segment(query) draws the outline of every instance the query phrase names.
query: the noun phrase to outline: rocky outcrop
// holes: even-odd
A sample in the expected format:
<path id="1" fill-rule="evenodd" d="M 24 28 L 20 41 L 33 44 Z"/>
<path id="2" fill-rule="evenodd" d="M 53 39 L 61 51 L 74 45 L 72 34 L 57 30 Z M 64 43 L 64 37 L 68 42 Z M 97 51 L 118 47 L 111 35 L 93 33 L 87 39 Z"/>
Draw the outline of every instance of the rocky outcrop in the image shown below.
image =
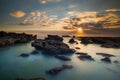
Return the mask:
<path id="1" fill-rule="evenodd" d="M 56 58 L 64 61 L 70 61 L 72 60 L 68 57 L 61 55 L 55 55 Z"/>
<path id="2" fill-rule="evenodd" d="M 76 42 L 75 40 L 75 36 L 73 36 L 68 42 L 71 44 L 75 43 L 78 44 L 77 40 Z"/>
<path id="3" fill-rule="evenodd" d="M 107 63 L 111 63 L 111 59 L 108 57 L 104 57 L 106 58 L 104 58 L 100 60 Z"/>
<path id="4" fill-rule="evenodd" d="M 69 46 L 67 44 L 63 43 L 63 41 L 62 37 L 57 36 L 55 35 L 56 36 L 52 35 L 48 35 L 48 37 L 44 39 L 36 39 L 34 42 L 33 41 L 31 45 L 37 49 L 41 50 L 43 53 L 51 55 L 62 54 L 66 54 L 73 53 L 76 51 L 74 50 L 69 48 Z"/>
<path id="5" fill-rule="evenodd" d="M 15 80 L 47 80 L 44 78 L 33 78 L 29 79 L 23 78 L 18 78 Z"/>
<path id="6" fill-rule="evenodd" d="M 120 37 L 79 37 L 79 41 L 80 40 L 82 44 L 100 44 L 102 46 L 100 47 L 113 48 L 120 48 Z"/>
<path id="7" fill-rule="evenodd" d="M 87 53 L 83 52 L 77 52 L 74 54 L 81 55 L 89 55 Z"/>
<path id="8" fill-rule="evenodd" d="M 23 57 L 29 57 L 29 54 L 26 54 L 24 53 L 19 56 Z"/>
<path id="9" fill-rule="evenodd" d="M 94 61 L 94 59 L 89 55 L 80 55 L 77 57 L 81 60 L 86 61 L 84 60 Z"/>
<path id="10" fill-rule="evenodd" d="M 0 47 L 3 47 L 12 45 L 18 43 L 23 43 L 34 40 L 34 38 L 35 40 L 37 36 L 35 35 L 36 36 L 32 35 L 23 33 L 9 33 L 2 31 L 0 31 Z"/>
<path id="11" fill-rule="evenodd" d="M 100 55 L 104 57 L 114 57 L 116 56 L 111 54 L 105 53 L 96 53 L 96 55 Z"/>
<path id="12" fill-rule="evenodd" d="M 62 66 L 53 68 L 49 70 L 48 70 L 45 72 L 51 75 L 55 75 L 66 69 L 70 69 L 74 67 L 72 65 L 64 64 Z"/>

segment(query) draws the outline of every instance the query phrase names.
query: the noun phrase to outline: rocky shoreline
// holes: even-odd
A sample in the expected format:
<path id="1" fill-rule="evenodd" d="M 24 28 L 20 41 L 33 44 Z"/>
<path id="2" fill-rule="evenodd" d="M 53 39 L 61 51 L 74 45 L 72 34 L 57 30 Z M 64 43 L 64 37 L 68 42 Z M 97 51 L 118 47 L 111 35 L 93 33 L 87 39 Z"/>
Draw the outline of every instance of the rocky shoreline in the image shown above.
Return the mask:
<path id="1" fill-rule="evenodd" d="M 102 46 L 100 47 L 111 48 L 120 48 L 120 37 L 78 37 L 78 38 L 81 42 L 81 43 L 86 45 L 89 44 L 99 44 Z"/>
<path id="2" fill-rule="evenodd" d="M 15 33 L 11 32 L 7 33 L 9 32 L 0 31 L 0 47 L 10 46 L 17 43 L 23 43 L 31 41 L 37 38 L 37 37 L 38 36 L 29 34 L 23 33 Z"/>

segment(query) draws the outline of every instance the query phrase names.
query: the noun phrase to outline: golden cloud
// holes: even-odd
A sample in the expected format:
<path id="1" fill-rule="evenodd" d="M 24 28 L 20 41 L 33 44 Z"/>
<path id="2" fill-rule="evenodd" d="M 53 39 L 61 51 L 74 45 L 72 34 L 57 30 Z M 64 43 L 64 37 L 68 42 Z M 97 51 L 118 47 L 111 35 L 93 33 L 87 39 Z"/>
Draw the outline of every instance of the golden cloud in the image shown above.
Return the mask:
<path id="1" fill-rule="evenodd" d="M 40 0 L 40 3 L 43 4 L 51 3 L 56 2 L 60 2 L 62 0 Z"/>
<path id="2" fill-rule="evenodd" d="M 16 11 L 9 14 L 12 16 L 18 18 L 24 17 L 26 13 L 22 11 Z"/>
<path id="3" fill-rule="evenodd" d="M 120 11 L 120 9 L 108 9 L 104 11 L 108 12 L 115 12 Z"/>

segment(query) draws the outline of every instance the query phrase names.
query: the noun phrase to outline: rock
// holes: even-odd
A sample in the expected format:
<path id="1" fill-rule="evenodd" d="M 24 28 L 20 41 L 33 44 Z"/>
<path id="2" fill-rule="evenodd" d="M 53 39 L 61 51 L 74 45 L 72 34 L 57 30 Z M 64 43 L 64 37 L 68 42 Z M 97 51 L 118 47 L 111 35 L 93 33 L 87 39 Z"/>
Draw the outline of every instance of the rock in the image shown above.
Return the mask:
<path id="1" fill-rule="evenodd" d="M 30 53 L 32 54 L 35 55 L 33 54 L 38 54 L 40 52 L 37 50 L 35 50 Z"/>
<path id="2" fill-rule="evenodd" d="M 74 44 L 74 43 L 78 44 L 78 42 L 74 40 L 75 36 L 74 36 L 68 41 L 70 44 Z"/>
<path id="3" fill-rule="evenodd" d="M 29 79 L 23 78 L 18 78 L 15 80 L 47 80 L 44 78 L 33 78 Z"/>
<path id="4" fill-rule="evenodd" d="M 68 57 L 61 55 L 55 55 L 55 57 L 61 60 L 66 61 L 70 61 L 72 60 Z"/>
<path id="5" fill-rule="evenodd" d="M 81 49 L 79 47 L 75 47 L 77 49 Z"/>
<path id="6" fill-rule="evenodd" d="M 114 63 L 119 63 L 119 61 L 115 60 Z"/>
<path id="7" fill-rule="evenodd" d="M 18 43 L 23 43 L 31 41 L 35 39 L 36 39 L 37 36 L 35 35 L 36 36 L 32 35 L 23 33 L 10 33 L 12 32 L 8 33 L 3 31 L 0 31 L 0 47 L 3 47 L 12 45 Z"/>
<path id="8" fill-rule="evenodd" d="M 73 53 L 76 51 L 74 49 L 70 49 L 68 45 L 60 41 L 56 40 L 55 41 L 56 37 L 55 39 L 53 38 L 54 39 L 53 41 L 51 37 L 51 41 L 50 39 L 37 39 L 33 42 L 32 43 L 31 45 L 37 49 L 41 50 L 43 53 L 51 55 L 62 54 L 68 54 Z"/>
<path id="9" fill-rule="evenodd" d="M 57 35 L 48 35 L 47 39 L 46 37 L 45 40 L 53 40 L 61 42 L 63 41 L 63 38 Z"/>
<path id="10" fill-rule="evenodd" d="M 61 37 L 71 37 L 68 35 L 64 35 Z"/>
<path id="11" fill-rule="evenodd" d="M 111 54 L 105 53 L 96 53 L 96 55 L 100 55 L 104 57 L 114 57 L 116 56 Z"/>
<path id="12" fill-rule="evenodd" d="M 74 54 L 81 55 L 89 55 L 87 53 L 81 52 L 77 52 Z"/>
<path id="13" fill-rule="evenodd" d="M 55 75 L 62 71 L 66 69 L 70 69 L 74 67 L 72 65 L 64 64 L 62 66 L 53 68 L 49 70 L 46 71 L 46 73 L 53 75 Z"/>
<path id="14" fill-rule="evenodd" d="M 28 57 L 29 55 L 30 54 L 26 54 L 24 53 L 19 56 L 24 57 Z"/>
<path id="15" fill-rule="evenodd" d="M 101 61 L 109 63 L 111 63 L 111 61 L 109 57 L 104 57 L 106 58 L 101 59 Z"/>
<path id="16" fill-rule="evenodd" d="M 84 61 L 85 60 L 95 61 L 94 60 L 90 55 L 81 55 L 77 57 L 79 58 L 79 59 Z"/>

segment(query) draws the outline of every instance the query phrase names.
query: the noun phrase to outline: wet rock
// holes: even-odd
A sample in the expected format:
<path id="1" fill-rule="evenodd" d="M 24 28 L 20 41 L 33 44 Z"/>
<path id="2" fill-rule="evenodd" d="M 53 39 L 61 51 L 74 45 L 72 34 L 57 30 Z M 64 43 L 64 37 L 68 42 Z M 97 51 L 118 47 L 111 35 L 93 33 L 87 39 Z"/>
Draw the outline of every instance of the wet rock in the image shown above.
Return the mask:
<path id="1" fill-rule="evenodd" d="M 26 54 L 24 53 L 19 56 L 23 57 L 29 57 L 29 54 Z"/>
<path id="2" fill-rule="evenodd" d="M 64 64 L 62 66 L 53 68 L 49 70 L 46 71 L 46 73 L 53 75 L 55 75 L 66 69 L 70 69 L 74 67 L 72 65 Z"/>
<path id="3" fill-rule="evenodd" d="M 87 53 L 83 52 L 77 52 L 74 54 L 81 55 L 89 55 Z"/>
<path id="4" fill-rule="evenodd" d="M 33 54 L 38 54 L 40 52 L 37 50 L 35 50 L 30 53 L 32 54 L 35 55 Z"/>
<path id="5" fill-rule="evenodd" d="M 115 60 L 116 61 L 112 61 L 115 63 L 119 63 L 119 61 Z"/>
<path id="6" fill-rule="evenodd" d="M 54 40 L 52 40 L 52 38 L 49 39 L 36 39 L 34 42 L 33 41 L 31 45 L 37 49 L 41 50 L 43 53 L 45 53 L 45 54 L 49 54 L 49 55 L 56 55 L 56 54 L 70 54 L 70 53 L 74 53 L 75 51 L 74 49 L 69 48 L 69 46 L 61 41 L 61 40 L 60 41 L 56 40 L 56 38 L 55 39 L 53 38 Z M 51 40 L 50 39 L 51 39 Z"/>
<path id="7" fill-rule="evenodd" d="M 63 41 L 63 38 L 57 35 L 47 35 L 49 36 L 44 39 L 47 40 L 53 40 L 61 42 Z"/>
<path id="8" fill-rule="evenodd" d="M 104 58 L 100 60 L 107 63 L 111 63 L 111 59 L 108 57 L 104 57 L 106 58 Z"/>
<path id="9" fill-rule="evenodd" d="M 79 59 L 84 61 L 85 60 L 94 61 L 94 59 L 89 55 L 82 55 L 78 56 Z"/>
<path id="10" fill-rule="evenodd" d="M 3 31 L 0 31 L 0 47 L 3 47 L 12 45 L 18 43 L 23 43 L 31 41 L 35 39 L 36 39 L 37 36 L 36 35 L 32 35 L 23 33 L 10 33 L 12 32 L 8 33 Z"/>
<path id="11" fill-rule="evenodd" d="M 55 57 L 61 60 L 66 61 L 70 61 L 72 60 L 68 57 L 61 55 L 55 55 Z"/>
<path id="12" fill-rule="evenodd" d="M 80 49 L 80 47 L 75 47 L 76 49 Z"/>
<path id="13" fill-rule="evenodd" d="M 44 78 L 33 78 L 29 79 L 23 78 L 18 78 L 15 80 L 47 80 Z"/>
<path id="14" fill-rule="evenodd" d="M 96 53 L 96 55 L 100 55 L 104 57 L 114 57 L 116 56 L 111 54 L 105 53 Z"/>
<path id="15" fill-rule="evenodd" d="M 78 44 L 77 40 L 76 42 L 75 40 L 75 36 L 74 36 L 68 41 L 70 44 L 74 44 L 74 43 Z"/>

